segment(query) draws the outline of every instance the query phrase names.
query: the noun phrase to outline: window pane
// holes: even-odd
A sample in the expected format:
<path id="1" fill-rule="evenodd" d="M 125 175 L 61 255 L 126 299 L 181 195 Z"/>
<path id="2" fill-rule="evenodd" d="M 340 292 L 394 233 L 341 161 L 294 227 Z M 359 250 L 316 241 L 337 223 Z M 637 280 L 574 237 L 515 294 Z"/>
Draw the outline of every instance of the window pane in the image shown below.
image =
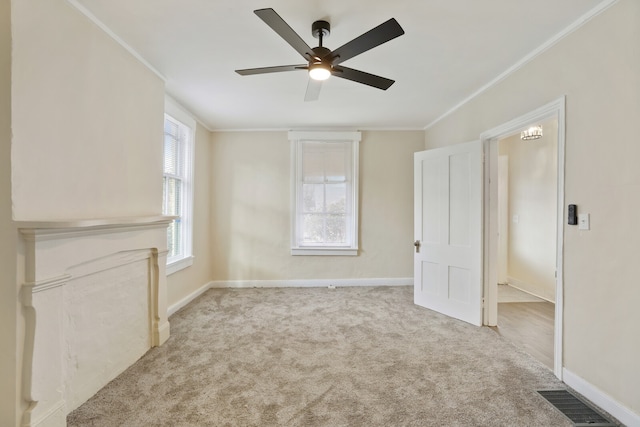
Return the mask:
<path id="1" fill-rule="evenodd" d="M 174 178 L 165 177 L 165 210 L 164 214 L 169 215 L 181 215 L 182 210 L 181 207 L 182 198 L 181 195 L 181 188 L 182 190 L 181 180 Z"/>
<path id="2" fill-rule="evenodd" d="M 167 239 L 168 253 L 168 257 L 174 257 L 182 253 L 182 224 L 179 218 L 171 223 L 168 228 Z"/>
<path id="3" fill-rule="evenodd" d="M 343 184 L 326 184 L 326 212 L 335 213 L 346 213 L 346 184 L 342 183 Z"/>
<path id="4" fill-rule="evenodd" d="M 324 243 L 324 216 L 321 214 L 304 214 L 303 216 L 302 239 L 303 243 Z"/>
<path id="5" fill-rule="evenodd" d="M 302 174 L 304 182 L 324 182 L 325 175 L 324 168 L 324 155 L 323 148 L 321 143 L 305 142 L 303 144 L 302 163 Z"/>
<path id="6" fill-rule="evenodd" d="M 179 167 L 179 145 L 178 141 L 172 135 L 165 134 L 164 143 L 164 173 L 178 175 L 182 172 Z"/>
<path id="7" fill-rule="evenodd" d="M 305 214 L 303 217 L 303 244 L 324 244 L 343 245 L 348 243 L 347 232 L 346 234 L 347 227 L 346 223 L 347 219 L 346 215 L 324 214 Z"/>
<path id="8" fill-rule="evenodd" d="M 327 215 L 326 220 L 326 238 L 325 242 L 335 244 L 343 244 L 347 243 L 346 232 L 346 215 Z"/>
<path id="9" fill-rule="evenodd" d="M 162 212 L 165 216 L 167 213 L 167 177 L 165 176 L 163 176 L 163 199 Z"/>
<path id="10" fill-rule="evenodd" d="M 164 131 L 165 135 L 169 135 L 171 136 L 175 139 L 179 139 L 179 127 L 178 123 L 174 122 L 173 120 L 165 119 L 164 124 Z"/>
<path id="11" fill-rule="evenodd" d="M 348 179 L 347 172 L 350 159 L 350 152 L 351 148 L 349 143 L 331 143 L 326 144 L 325 159 L 325 172 L 327 181 L 339 182 L 343 182 Z"/>
<path id="12" fill-rule="evenodd" d="M 181 180 L 164 176 L 164 214 L 169 215 L 181 215 L 181 193 L 182 185 Z M 168 256 L 169 258 L 177 256 L 182 254 L 182 232 L 183 234 L 181 219 L 177 218 L 169 225 L 167 234 Z"/>
<path id="13" fill-rule="evenodd" d="M 303 184 L 303 212 L 317 212 L 319 213 L 324 211 L 324 184 Z"/>

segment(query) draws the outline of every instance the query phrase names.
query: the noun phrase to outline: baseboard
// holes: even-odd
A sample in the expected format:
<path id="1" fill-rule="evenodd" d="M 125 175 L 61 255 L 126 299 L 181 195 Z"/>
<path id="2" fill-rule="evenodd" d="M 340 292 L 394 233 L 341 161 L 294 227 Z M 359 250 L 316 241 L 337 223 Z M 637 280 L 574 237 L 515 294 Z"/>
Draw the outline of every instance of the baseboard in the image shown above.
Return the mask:
<path id="1" fill-rule="evenodd" d="M 510 286 L 517 289 L 544 300 L 555 304 L 554 298 L 550 298 L 529 290 L 534 287 L 524 282 L 514 278 L 508 275 L 507 279 Z"/>
<path id="2" fill-rule="evenodd" d="M 413 277 L 408 278 L 376 278 L 342 279 L 282 280 L 244 280 L 216 281 L 210 282 L 212 288 L 271 288 L 294 287 L 327 287 L 331 286 L 340 287 L 369 286 L 408 286 L 413 285 Z"/>
<path id="3" fill-rule="evenodd" d="M 158 327 L 157 331 L 154 331 L 154 341 L 153 345 L 158 346 L 162 345 L 167 341 L 170 336 L 170 324 L 167 320 L 166 322 Z"/>
<path id="4" fill-rule="evenodd" d="M 599 407 L 610 414 L 627 427 L 640 427 L 640 415 L 633 412 L 629 409 L 579 376 L 563 367 L 563 380 L 567 385 Z"/>
<path id="5" fill-rule="evenodd" d="M 408 286 L 413 285 L 413 278 L 379 278 L 357 279 L 327 279 L 305 280 L 242 280 L 220 281 L 210 281 L 177 302 L 169 306 L 167 311 L 168 317 L 174 314 L 179 310 L 184 307 L 197 298 L 209 289 L 214 288 L 271 288 L 294 287 L 327 287 L 331 286 L 340 287 L 367 286 Z"/>
<path id="6" fill-rule="evenodd" d="M 45 412 L 45 413 L 38 417 L 38 419 L 31 422 L 28 425 L 32 427 L 59 426 L 66 426 L 66 400 L 61 400 L 50 406 L 52 407 Z"/>
<path id="7" fill-rule="evenodd" d="M 186 296 L 177 302 L 169 306 L 167 311 L 168 317 L 174 314 L 179 310 L 184 307 L 197 298 L 209 289 L 213 287 L 212 284 L 215 282 L 208 282 L 202 286 Z"/>

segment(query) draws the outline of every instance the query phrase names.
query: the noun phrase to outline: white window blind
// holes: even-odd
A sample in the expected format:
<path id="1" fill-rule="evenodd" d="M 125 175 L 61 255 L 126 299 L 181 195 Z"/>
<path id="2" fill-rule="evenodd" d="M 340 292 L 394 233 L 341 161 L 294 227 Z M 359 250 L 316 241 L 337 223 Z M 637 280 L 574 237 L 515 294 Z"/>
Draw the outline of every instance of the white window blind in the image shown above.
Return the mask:
<path id="1" fill-rule="evenodd" d="M 293 208 L 292 255 L 357 255 L 357 166 L 358 144 L 360 137 L 359 132 L 290 132 L 293 150 L 292 161 L 294 195 Z"/>

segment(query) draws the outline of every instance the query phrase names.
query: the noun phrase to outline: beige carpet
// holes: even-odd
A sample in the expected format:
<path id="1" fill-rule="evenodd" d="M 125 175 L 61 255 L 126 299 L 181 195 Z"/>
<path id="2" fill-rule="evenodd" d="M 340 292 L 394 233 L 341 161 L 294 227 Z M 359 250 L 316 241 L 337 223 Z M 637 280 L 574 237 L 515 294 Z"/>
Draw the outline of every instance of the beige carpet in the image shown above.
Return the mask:
<path id="1" fill-rule="evenodd" d="M 373 287 L 369 288 L 338 288 L 211 290 L 171 318 L 172 336 L 164 346 L 152 350 L 68 417 L 68 426 L 569 426 L 570 422 L 537 394 L 536 389 L 555 389 L 564 387 L 546 367 L 510 344 L 490 329 L 475 327 L 413 305 L 412 287 Z"/>

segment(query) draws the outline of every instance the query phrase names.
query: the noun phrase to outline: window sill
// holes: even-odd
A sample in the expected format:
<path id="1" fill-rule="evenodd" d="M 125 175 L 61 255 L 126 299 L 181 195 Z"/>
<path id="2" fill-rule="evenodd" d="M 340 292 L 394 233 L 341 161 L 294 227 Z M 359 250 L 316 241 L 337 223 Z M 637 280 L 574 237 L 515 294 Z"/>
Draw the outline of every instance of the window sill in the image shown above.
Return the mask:
<path id="1" fill-rule="evenodd" d="M 187 257 L 179 259 L 167 264 L 166 269 L 166 275 L 168 276 L 179 271 L 191 266 L 193 264 L 194 256 L 187 256 Z"/>
<path id="2" fill-rule="evenodd" d="M 358 256 L 358 248 L 329 248 L 313 247 L 311 248 L 291 248 L 291 255 L 296 256 Z"/>

